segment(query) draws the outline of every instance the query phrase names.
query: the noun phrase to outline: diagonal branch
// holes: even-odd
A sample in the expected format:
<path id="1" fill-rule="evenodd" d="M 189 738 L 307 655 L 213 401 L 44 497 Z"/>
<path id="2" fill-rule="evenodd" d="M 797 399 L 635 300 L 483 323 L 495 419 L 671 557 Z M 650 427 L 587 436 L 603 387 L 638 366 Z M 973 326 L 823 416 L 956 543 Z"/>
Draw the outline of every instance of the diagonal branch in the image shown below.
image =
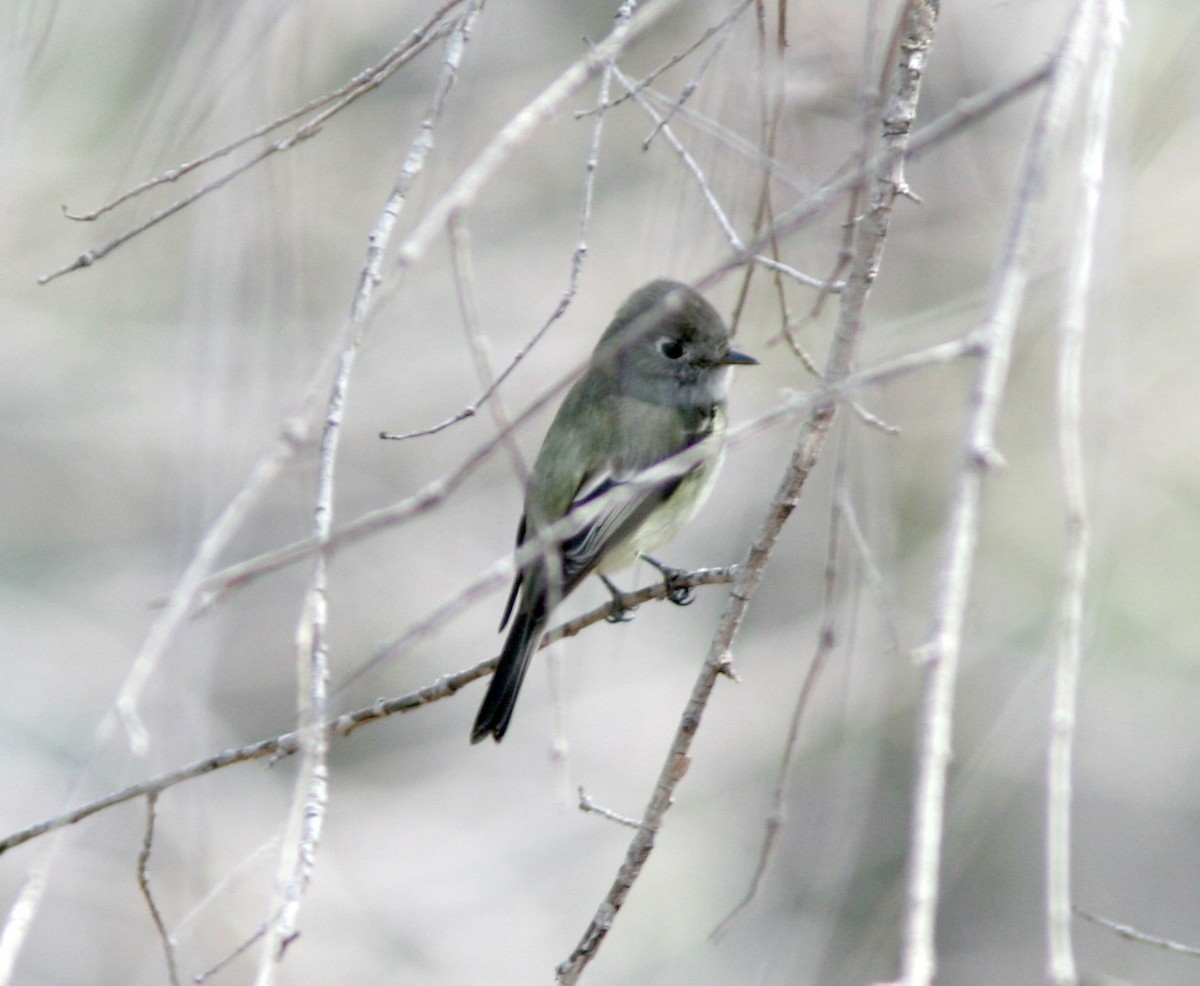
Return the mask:
<path id="1" fill-rule="evenodd" d="M 221 752 L 129 786 L 27 827 L 0 839 L 0 855 L 35 839 L 79 822 L 107 809 L 141 797 L 155 796 L 174 786 L 236 764 L 267 758 L 273 762 L 296 753 L 301 749 L 300 732 L 293 731 Z M 328 738 L 343 738 L 358 729 L 394 715 L 413 711 L 454 694 L 466 685 L 493 672 L 499 657 L 494 656 L 461 671 L 443 676 L 415 692 L 376 702 L 369 706 L 331 718 L 324 724 Z M 665 600 L 670 590 L 662 580 L 624 594 L 547 632 L 540 647 L 573 636 L 623 610 L 631 610 L 646 602 Z M 737 566 L 701 569 L 676 576 L 672 584 L 693 587 L 731 583 L 738 577 Z"/>
<path id="2" fill-rule="evenodd" d="M 689 750 L 718 675 L 729 667 L 733 643 L 785 523 L 797 506 L 802 488 L 821 451 L 839 404 L 830 390 L 850 374 L 863 324 L 866 301 L 880 262 L 895 198 L 903 188 L 903 157 L 917 103 L 927 50 L 932 40 L 935 11 L 922 0 L 915 0 L 900 55 L 892 75 L 884 118 L 884 140 L 892 154 L 886 157 L 873 177 L 869 206 L 856 231 L 855 254 L 841 300 L 840 316 L 822 381 L 827 389 L 807 419 L 764 522 L 740 572 L 682 716 L 637 831 L 612 884 L 577 946 L 557 970 L 559 984 L 574 985 L 604 941 L 618 912 L 651 853 L 658 830 L 689 763 Z"/>

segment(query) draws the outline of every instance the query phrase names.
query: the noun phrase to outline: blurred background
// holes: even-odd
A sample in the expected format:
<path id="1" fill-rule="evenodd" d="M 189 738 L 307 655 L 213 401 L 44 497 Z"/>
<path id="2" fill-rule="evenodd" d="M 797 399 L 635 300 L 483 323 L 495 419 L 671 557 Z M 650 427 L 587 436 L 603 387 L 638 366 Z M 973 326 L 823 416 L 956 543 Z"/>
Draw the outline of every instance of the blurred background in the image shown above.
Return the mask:
<path id="1" fill-rule="evenodd" d="M 113 701 L 152 622 L 206 529 L 298 406 L 343 330 L 370 232 L 425 112 L 445 49 L 438 43 L 290 152 L 278 155 L 88 267 L 39 287 L 37 280 L 223 172 L 224 162 L 130 201 L 91 224 L 67 219 L 331 90 L 384 55 L 433 13 L 433 3 L 112 0 L 99 6 L 11 0 L 0 8 L 0 654 L 1 835 L 145 776 L 293 728 L 296 702 L 292 641 L 309 567 L 304 563 L 255 582 L 188 624 L 154 672 L 140 706 L 151 745 L 138 757 L 112 722 Z M 923 370 L 861 394 L 862 405 L 900 431 L 890 436 L 844 413 L 773 558 L 734 652 L 740 683 L 719 681 L 653 856 L 583 981 L 599 983 L 870 983 L 896 975 L 917 730 L 914 649 L 928 633 L 950 494 L 960 465 L 969 363 Z M 1086 452 L 1094 531 L 1075 778 L 1075 897 L 1079 906 L 1167 937 L 1200 945 L 1200 664 L 1200 416 L 1195 413 L 1200 240 L 1196 232 L 1200 14 L 1191 2 L 1133 3 L 1119 72 L 1085 369 Z M 725 599 L 714 586 L 689 609 L 647 604 L 628 625 L 598 625 L 537 659 L 503 745 L 466 743 L 483 684 L 333 743 L 327 831 L 280 983 L 545 983 L 577 942 L 623 859 L 629 831 L 576 808 L 577 789 L 626 816 L 642 812 Z M 1044 772 L 1063 529 L 1053 387 L 1065 247 L 1077 224 L 1077 139 L 1056 160 L 998 436 L 1008 467 L 989 479 L 957 703 L 939 937 L 939 984 L 1042 981 Z M 382 443 L 377 433 L 427 428 L 476 400 L 481 389 L 454 290 L 451 248 L 443 236 L 401 280 L 389 264 L 349 392 L 334 511 L 340 523 L 401 500 L 454 468 L 497 433 L 490 408 L 434 436 Z M 1037 98 L 1027 98 L 920 157 L 907 174 L 922 203 L 898 202 L 860 353 L 862 366 L 970 332 L 985 302 Z M 620 300 L 654 275 L 697 280 L 731 249 L 687 169 L 635 101 L 605 113 L 586 256 L 573 302 L 500 390 L 502 408 L 515 415 L 583 360 Z M 296 764 L 239 765 L 169 790 L 161 798 L 149 875 L 185 980 L 222 962 L 263 925 Z M 594 122 L 595 82 L 522 146 L 466 215 L 480 331 L 498 370 L 545 324 L 569 283 Z M 511 548 L 523 490 L 511 461 L 495 454 L 434 510 L 337 553 L 331 570 L 330 643 L 335 686 L 386 640 L 416 625 Z M 163 951 L 135 879 L 146 805 L 135 801 L 78 824 L 60 839 L 11 982 L 168 983 Z M 428 161 L 401 215 L 401 238 L 506 121 L 611 28 L 615 4 L 492 1 L 478 19 Z M 811 1 L 790 7 L 774 199 L 780 210 L 828 180 L 859 146 L 865 53 L 884 45 L 896 5 Z M 754 7 L 653 84 L 669 100 L 699 83 L 673 124 L 742 238 L 750 236 L 761 180 L 763 70 Z M 923 121 L 1040 63 L 1057 45 L 1069 4 L 967 0 L 944 10 L 921 99 Z M 798 430 L 792 420 L 736 445 L 708 507 L 664 555 L 684 568 L 739 561 L 763 519 Z M 497 652 L 501 590 L 336 694 L 338 711 L 413 690 Z M 817 644 L 833 505 L 849 503 L 867 551 L 840 527 L 832 653 L 801 726 L 779 841 L 759 894 L 716 943 L 708 935 L 742 897 L 755 868 L 794 704 Z M 760 270 L 738 326 L 739 345 L 763 360 L 735 380 L 730 415 L 747 422 L 814 380 L 781 337 L 779 297 Z M 221 560 L 227 565 L 307 536 L 316 482 L 314 443 L 291 459 Z M 1079 964 L 1092 983 L 1193 984 L 1198 963 L 1077 923 Z M 732 2 L 682 3 L 620 60 L 639 79 L 731 13 Z M 785 262 L 820 278 L 835 269 L 843 202 L 780 244 Z M 802 343 L 822 359 L 837 305 L 808 320 L 816 293 L 789 281 L 785 294 Z M 49 842 L 41 839 L 0 857 L 0 900 L 9 908 Z M 742 278 L 735 272 L 707 291 L 722 313 L 732 313 Z M 517 432 L 525 456 L 535 453 L 554 402 Z M 250 982 L 256 948 L 207 981 Z M 608 598 L 597 582 L 563 608 L 576 613 Z M 654 580 L 644 565 L 619 580 L 628 587 Z"/>

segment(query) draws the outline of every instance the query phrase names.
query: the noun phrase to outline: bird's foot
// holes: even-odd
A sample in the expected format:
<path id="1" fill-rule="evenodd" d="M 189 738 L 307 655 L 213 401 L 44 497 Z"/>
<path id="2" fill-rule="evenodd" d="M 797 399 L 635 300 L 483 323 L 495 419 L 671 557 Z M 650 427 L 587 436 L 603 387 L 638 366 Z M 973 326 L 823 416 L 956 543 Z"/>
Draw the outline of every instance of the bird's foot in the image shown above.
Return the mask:
<path id="1" fill-rule="evenodd" d="M 643 553 L 642 558 L 658 570 L 662 574 L 666 593 L 666 598 L 675 605 L 684 606 L 691 604 L 695 597 L 694 588 L 683 580 L 687 574 L 684 570 L 671 567 Z"/>
<path id="2" fill-rule="evenodd" d="M 633 619 L 633 610 L 623 603 L 623 594 L 619 588 L 604 575 L 599 575 L 612 597 L 612 611 L 604 618 L 608 623 L 616 623 L 627 622 Z"/>

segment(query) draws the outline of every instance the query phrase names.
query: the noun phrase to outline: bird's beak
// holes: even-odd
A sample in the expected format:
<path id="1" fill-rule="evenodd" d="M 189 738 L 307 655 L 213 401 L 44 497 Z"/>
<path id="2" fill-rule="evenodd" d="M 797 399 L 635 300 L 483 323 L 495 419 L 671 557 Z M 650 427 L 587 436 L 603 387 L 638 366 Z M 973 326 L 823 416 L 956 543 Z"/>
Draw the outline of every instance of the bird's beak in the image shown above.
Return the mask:
<path id="1" fill-rule="evenodd" d="M 736 350 L 730 349 L 719 362 L 724 365 L 758 365 L 760 361 L 749 355 Z"/>

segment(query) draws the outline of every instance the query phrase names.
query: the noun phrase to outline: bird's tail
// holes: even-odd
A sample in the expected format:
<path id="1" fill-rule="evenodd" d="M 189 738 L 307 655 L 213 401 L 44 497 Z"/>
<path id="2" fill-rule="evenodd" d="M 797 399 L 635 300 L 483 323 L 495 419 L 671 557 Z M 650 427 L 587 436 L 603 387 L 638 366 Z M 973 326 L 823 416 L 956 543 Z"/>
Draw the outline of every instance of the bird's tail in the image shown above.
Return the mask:
<path id="1" fill-rule="evenodd" d="M 495 671 L 471 731 L 471 743 L 477 743 L 490 734 L 499 743 L 507 730 L 530 659 L 537 647 L 546 624 L 545 605 L 521 605 L 516 612 Z"/>

